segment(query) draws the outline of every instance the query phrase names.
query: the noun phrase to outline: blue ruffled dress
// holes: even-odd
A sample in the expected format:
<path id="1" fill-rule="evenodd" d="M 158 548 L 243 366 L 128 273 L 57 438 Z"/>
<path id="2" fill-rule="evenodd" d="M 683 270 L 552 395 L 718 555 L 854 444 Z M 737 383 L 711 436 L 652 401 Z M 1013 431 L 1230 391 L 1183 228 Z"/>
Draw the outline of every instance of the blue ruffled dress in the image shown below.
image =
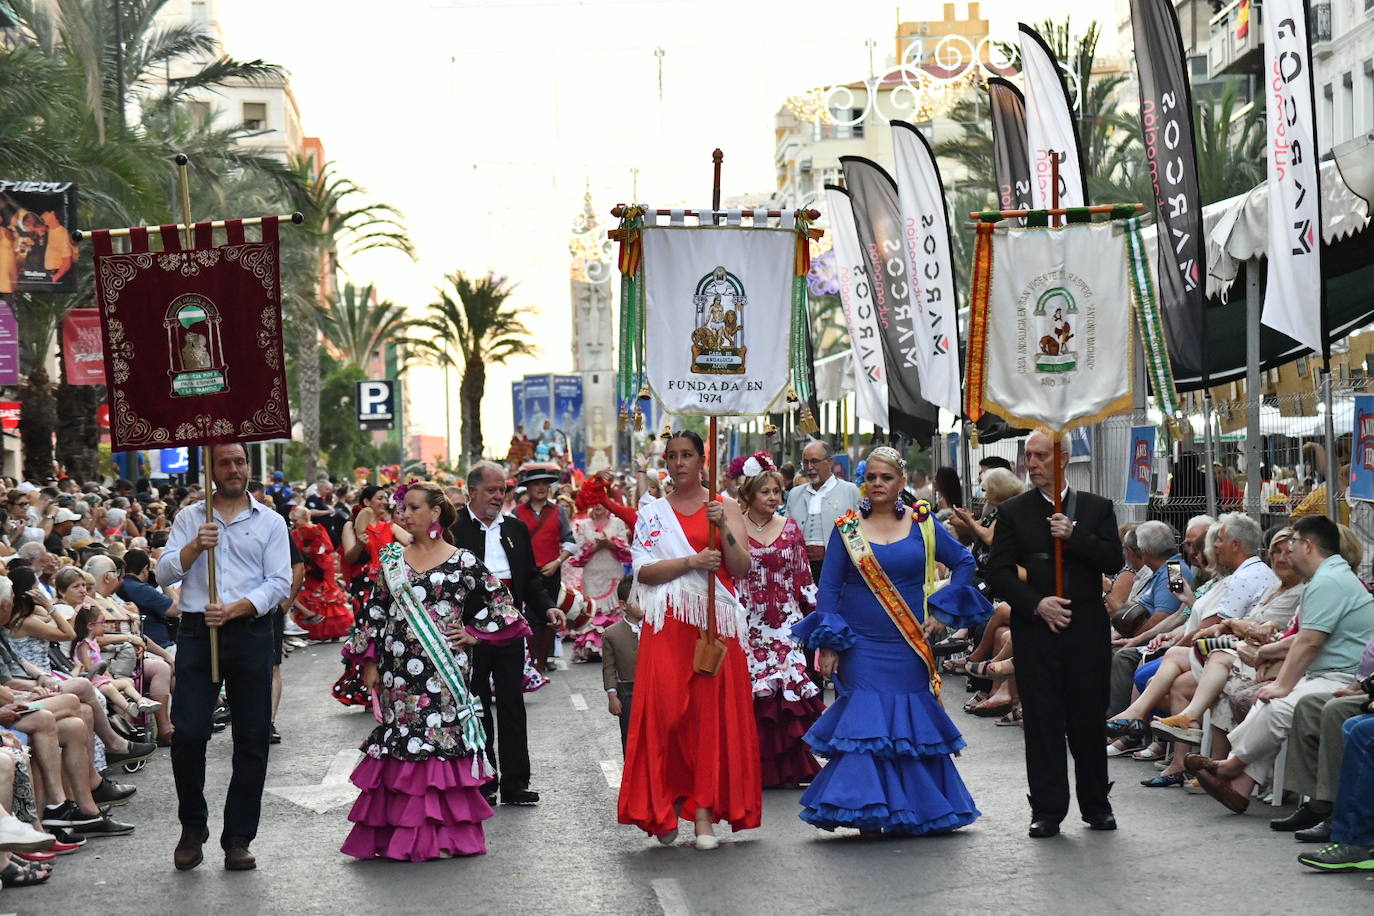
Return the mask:
<path id="1" fill-rule="evenodd" d="M 791 629 L 792 636 L 810 649 L 829 648 L 838 651 L 837 699 L 805 736 L 814 753 L 829 760 L 800 799 L 802 820 L 829 831 L 842 826 L 912 835 L 947 832 L 971 824 L 980 814 L 950 758 L 966 744 L 931 689 L 927 669 L 878 602 L 851 561 L 838 531 L 832 533 L 821 575 L 817 610 Z M 952 572 L 951 582 L 930 597 L 930 610 L 951 629 L 975 625 L 989 618 L 993 606 L 974 588 L 975 559 L 940 525 L 936 523 L 936 558 Z M 909 537 L 890 545 L 872 544 L 876 558 L 919 618 L 926 557 L 920 529 L 914 523 Z"/>

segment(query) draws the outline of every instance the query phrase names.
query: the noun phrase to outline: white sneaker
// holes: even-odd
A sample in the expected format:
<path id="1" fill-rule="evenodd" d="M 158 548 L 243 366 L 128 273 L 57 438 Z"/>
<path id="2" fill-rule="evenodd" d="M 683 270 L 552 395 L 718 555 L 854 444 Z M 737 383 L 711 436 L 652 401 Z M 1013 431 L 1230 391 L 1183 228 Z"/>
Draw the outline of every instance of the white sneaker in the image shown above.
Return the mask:
<path id="1" fill-rule="evenodd" d="M 162 703 L 145 697 L 138 702 L 138 707 L 141 711 L 150 712 L 162 709 Z"/>
<path id="2" fill-rule="evenodd" d="M 307 631 L 298 624 L 293 617 L 288 616 L 285 621 L 283 632 L 284 636 L 303 636 L 308 635 Z"/>
<path id="3" fill-rule="evenodd" d="M 41 851 L 50 848 L 56 841 L 56 837 L 37 830 L 10 814 L 5 814 L 0 820 L 0 851 L 25 853 Z"/>
<path id="4" fill-rule="evenodd" d="M 717 849 L 719 845 L 719 841 L 717 837 L 712 834 L 706 834 L 695 836 L 695 847 L 699 850 L 708 851 Z"/>

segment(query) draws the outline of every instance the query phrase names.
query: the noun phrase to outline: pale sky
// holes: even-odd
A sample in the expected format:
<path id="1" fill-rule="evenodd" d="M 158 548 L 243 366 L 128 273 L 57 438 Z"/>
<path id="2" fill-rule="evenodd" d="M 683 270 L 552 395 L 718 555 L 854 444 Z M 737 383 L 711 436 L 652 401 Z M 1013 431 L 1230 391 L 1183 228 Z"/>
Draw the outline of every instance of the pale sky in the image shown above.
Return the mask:
<path id="1" fill-rule="evenodd" d="M 773 116 L 790 94 L 868 76 L 870 37 L 878 42 L 876 64 L 892 53 L 895 21 L 942 18 L 942 4 L 818 0 L 341 0 L 220 0 L 216 8 L 230 55 L 264 59 L 288 67 L 307 136 L 318 136 L 341 172 L 403 211 L 420 258 L 414 264 L 394 254 L 360 256 L 344 266 L 355 283 L 374 282 L 384 297 L 420 309 L 447 271 L 507 274 L 521 283 L 514 301 L 537 308 L 541 358 L 489 369 L 483 424 L 488 450 L 501 453 L 511 430 L 509 384 L 523 373 L 571 370 L 567 243 L 588 183 L 599 218 L 608 225 L 610 206 L 631 200 L 637 173 L 638 200 L 660 205 L 709 206 L 711 149 L 724 149 L 723 192 L 726 197 L 770 190 L 775 185 Z M 1014 41 L 1016 22 L 1071 15 L 1077 24 L 1103 16 L 1102 53 L 1116 52 L 1115 0 L 992 0 L 980 4 L 995 36 Z M 413 372 L 411 433 L 444 434 L 442 374 Z M 458 445 L 457 377 L 453 378 L 453 442 Z M 662 48 L 662 103 L 659 96 L 657 48 Z"/>

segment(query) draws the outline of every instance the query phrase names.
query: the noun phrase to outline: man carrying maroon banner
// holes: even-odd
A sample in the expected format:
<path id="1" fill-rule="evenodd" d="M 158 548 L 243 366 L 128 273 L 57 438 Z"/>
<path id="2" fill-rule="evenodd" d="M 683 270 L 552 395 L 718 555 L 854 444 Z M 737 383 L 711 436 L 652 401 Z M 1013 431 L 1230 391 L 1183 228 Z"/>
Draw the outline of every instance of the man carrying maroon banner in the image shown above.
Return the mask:
<path id="1" fill-rule="evenodd" d="M 227 871 L 254 869 L 255 861 L 248 848 L 257 831 L 267 766 L 271 721 L 271 684 L 275 650 L 272 611 L 290 595 L 291 561 L 288 533 L 281 516 L 248 495 L 249 469 L 246 448 L 238 442 L 209 448 L 214 483 L 213 516 L 208 518 L 204 501 L 189 505 L 177 514 L 156 574 L 160 585 L 181 584 L 181 622 L 177 642 L 177 680 L 171 709 L 174 728 L 171 751 L 182 833 L 172 859 L 177 870 L 193 869 L 203 861 L 202 845 L 208 840 L 208 809 L 204 795 L 205 757 L 221 683 L 211 679 L 211 627 L 218 630 L 220 672 L 233 713 L 233 759 L 221 837 Z M 217 602 L 210 602 L 208 550 L 215 549 Z"/>

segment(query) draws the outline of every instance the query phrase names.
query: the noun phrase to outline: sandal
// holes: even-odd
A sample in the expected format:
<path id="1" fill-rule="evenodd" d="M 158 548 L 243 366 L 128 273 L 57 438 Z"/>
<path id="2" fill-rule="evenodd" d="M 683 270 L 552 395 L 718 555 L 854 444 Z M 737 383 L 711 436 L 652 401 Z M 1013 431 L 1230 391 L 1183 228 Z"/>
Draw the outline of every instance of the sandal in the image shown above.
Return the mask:
<path id="1" fill-rule="evenodd" d="M 1132 738 L 1139 739 L 1144 737 L 1149 725 L 1144 720 L 1119 718 L 1107 722 L 1105 728 L 1107 737 L 1112 739 L 1125 738 Z"/>
<path id="2" fill-rule="evenodd" d="M 969 648 L 969 640 L 965 638 L 955 637 L 951 636 L 936 643 L 932 647 L 932 651 L 936 657 L 942 657 L 956 654 L 965 651 Z"/>
<path id="3" fill-rule="evenodd" d="M 46 862 L 32 862 L 12 859 L 0 872 L 0 885 L 6 888 L 37 885 L 46 881 L 52 875 L 52 865 Z"/>
<path id="4" fill-rule="evenodd" d="M 1183 772 L 1167 775 L 1159 775 L 1149 779 L 1141 780 L 1140 783 L 1143 787 L 1154 788 L 1169 788 L 1182 786 L 1188 776 Z"/>
<path id="5" fill-rule="evenodd" d="M 947 659 L 943 661 L 941 666 L 944 673 L 954 676 L 965 676 L 968 674 L 966 666 L 966 661 L 962 659 Z"/>
<path id="6" fill-rule="evenodd" d="M 1157 743 L 1153 743 L 1148 746 L 1132 754 L 1133 759 L 1143 761 L 1155 761 L 1163 759 L 1166 755 L 1164 747 Z"/>
<path id="7" fill-rule="evenodd" d="M 1109 758 L 1130 756 L 1144 747 L 1143 742 L 1127 738 L 1128 739 L 1117 739 L 1124 742 L 1123 746 L 1118 747 L 1115 741 L 1107 746 L 1105 755 Z"/>
<path id="8" fill-rule="evenodd" d="M 989 673 L 991 665 L 996 663 L 993 661 L 979 661 L 966 664 L 966 674 L 971 677 L 987 680 L 995 679 L 996 675 Z"/>
<path id="9" fill-rule="evenodd" d="M 1016 703 L 1009 712 L 1004 716 L 998 719 L 994 724 L 1000 727 L 1018 727 L 1022 725 L 1023 719 L 1022 707 Z"/>
<path id="10" fill-rule="evenodd" d="M 964 713 L 972 713 L 975 708 L 989 698 L 989 694 L 980 690 L 964 704 L 963 709 Z"/>
<path id="11" fill-rule="evenodd" d="M 991 706 L 981 705 L 976 706 L 971 712 L 975 716 L 989 718 L 998 718 L 1008 713 L 1012 710 L 1013 704 L 1009 699 L 1004 701 L 1000 701 Z"/>

